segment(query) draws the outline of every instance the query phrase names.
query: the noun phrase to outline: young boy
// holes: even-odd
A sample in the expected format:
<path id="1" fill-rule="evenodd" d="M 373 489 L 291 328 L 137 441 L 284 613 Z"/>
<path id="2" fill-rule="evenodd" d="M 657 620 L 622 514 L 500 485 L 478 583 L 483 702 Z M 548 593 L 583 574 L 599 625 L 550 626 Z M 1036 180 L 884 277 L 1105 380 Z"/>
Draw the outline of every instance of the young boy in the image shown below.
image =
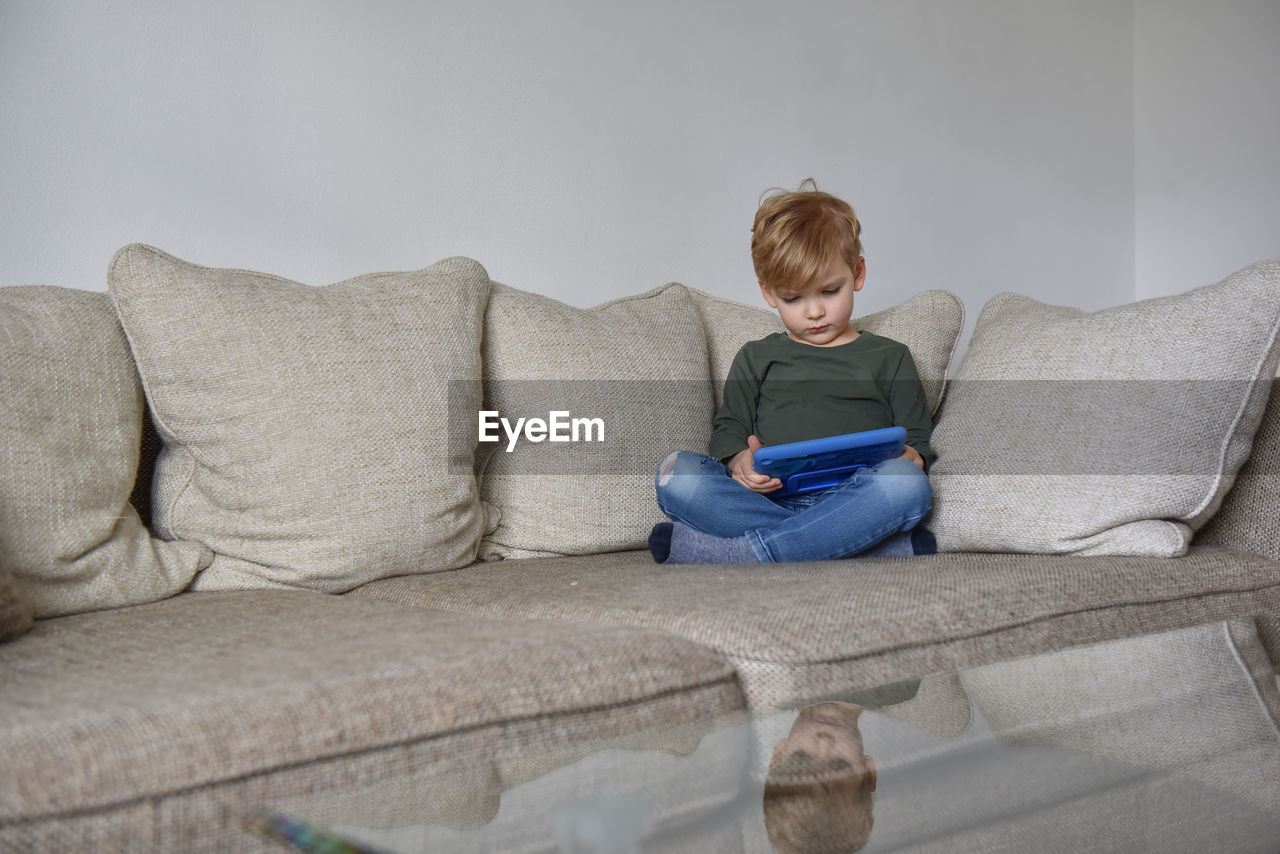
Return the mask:
<path id="1" fill-rule="evenodd" d="M 921 382 L 907 346 L 851 326 L 854 294 L 865 286 L 866 266 L 861 251 L 860 224 L 849 204 L 806 183 L 800 190 L 769 196 L 757 210 L 752 232 L 752 255 L 763 298 L 780 316 L 787 330 L 744 345 L 732 363 L 706 455 L 684 451 L 672 452 L 661 464 L 656 480 L 658 505 L 673 522 L 655 525 L 648 544 L 657 562 L 684 563 L 784 562 L 840 558 L 856 554 L 907 555 L 937 551 L 931 533 L 915 527 L 931 508 L 931 491 L 925 469 L 935 456 L 929 444 L 932 423 Z M 900 425 L 908 432 L 902 456 L 860 470 L 831 488 L 785 497 L 774 497 L 782 482 L 753 470 L 752 455 L 759 447 Z"/>

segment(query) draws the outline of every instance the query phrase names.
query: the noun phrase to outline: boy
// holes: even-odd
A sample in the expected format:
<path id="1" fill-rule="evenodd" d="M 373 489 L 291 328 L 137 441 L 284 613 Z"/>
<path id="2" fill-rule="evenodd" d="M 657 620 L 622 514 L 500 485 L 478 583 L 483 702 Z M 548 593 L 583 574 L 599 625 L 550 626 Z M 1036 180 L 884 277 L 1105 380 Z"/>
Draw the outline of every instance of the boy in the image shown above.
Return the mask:
<path id="1" fill-rule="evenodd" d="M 658 505 L 673 522 L 656 525 L 648 544 L 658 563 L 730 563 L 823 560 L 865 553 L 887 556 L 935 552 L 936 544 L 927 530 L 912 530 L 931 508 L 931 490 L 924 470 L 934 455 L 929 443 L 932 424 L 921 382 L 906 345 L 851 327 L 853 295 L 865 285 L 866 267 L 861 251 L 860 224 L 848 203 L 816 189 L 810 180 L 798 191 L 772 195 L 759 206 L 752 229 L 752 256 L 763 298 L 779 314 L 787 331 L 744 345 L 733 360 L 709 444 L 710 456 L 679 450 L 662 461 L 656 480 Z M 902 456 L 859 470 L 834 487 L 787 497 L 772 497 L 783 484 L 754 470 L 751 455 L 759 447 L 899 425 L 908 431 Z"/>
<path id="2" fill-rule="evenodd" d="M 865 754 L 858 719 L 864 708 L 846 702 L 825 702 L 802 707 L 787 736 L 773 748 L 763 794 L 764 823 L 770 842 L 779 854 L 843 854 L 861 849 L 866 843 L 873 825 L 872 804 L 877 778 L 874 760 Z"/>

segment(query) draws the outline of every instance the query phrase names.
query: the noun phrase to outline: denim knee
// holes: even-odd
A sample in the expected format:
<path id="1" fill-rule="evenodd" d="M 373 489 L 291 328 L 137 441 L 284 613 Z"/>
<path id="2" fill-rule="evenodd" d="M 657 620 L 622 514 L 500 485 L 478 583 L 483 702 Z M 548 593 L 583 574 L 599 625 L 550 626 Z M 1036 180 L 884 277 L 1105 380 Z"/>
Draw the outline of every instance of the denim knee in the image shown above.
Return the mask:
<path id="1" fill-rule="evenodd" d="M 914 463 L 909 460 L 899 458 L 884 462 L 876 467 L 877 482 L 886 495 L 887 500 L 899 508 L 904 518 L 918 520 L 928 514 L 932 504 L 932 491 L 928 476 Z"/>
<path id="2" fill-rule="evenodd" d="M 669 507 L 688 506 L 692 503 L 698 501 L 705 475 L 724 475 L 723 466 L 715 459 L 702 454 L 686 451 L 676 451 L 668 455 L 660 465 L 654 482 L 660 508 L 670 516 Z"/>

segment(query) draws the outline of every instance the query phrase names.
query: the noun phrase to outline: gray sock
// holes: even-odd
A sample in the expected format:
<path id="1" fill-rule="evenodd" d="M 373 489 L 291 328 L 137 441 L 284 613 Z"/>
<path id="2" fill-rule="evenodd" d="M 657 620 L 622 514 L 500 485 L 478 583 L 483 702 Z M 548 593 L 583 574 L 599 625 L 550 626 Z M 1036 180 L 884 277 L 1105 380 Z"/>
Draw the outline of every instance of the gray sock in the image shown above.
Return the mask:
<path id="1" fill-rule="evenodd" d="M 669 552 L 664 563 L 756 563 L 760 562 L 746 537 L 722 538 L 706 534 L 688 526 L 677 522 L 672 524 Z"/>

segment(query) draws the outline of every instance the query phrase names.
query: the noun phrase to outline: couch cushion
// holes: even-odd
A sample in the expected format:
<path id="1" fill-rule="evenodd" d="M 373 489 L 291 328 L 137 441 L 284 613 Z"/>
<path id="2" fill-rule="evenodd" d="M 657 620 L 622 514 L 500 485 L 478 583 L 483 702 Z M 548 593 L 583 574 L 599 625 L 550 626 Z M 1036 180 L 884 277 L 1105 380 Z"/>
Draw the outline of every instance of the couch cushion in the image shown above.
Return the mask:
<path id="1" fill-rule="evenodd" d="M 1194 543 L 1218 545 L 1250 551 L 1280 560 L 1280 380 L 1274 380 L 1267 408 L 1253 443 L 1249 459 L 1241 469 L 1217 514 L 1195 534 Z M 1280 612 L 1258 616 L 1258 629 L 1276 670 L 1280 673 Z"/>
<path id="2" fill-rule="evenodd" d="M 525 753 L 631 743 L 642 734 L 716 718 L 742 709 L 742 696 L 729 664 L 707 649 L 670 635 L 637 629 L 489 620 L 299 591 L 227 591 L 184 595 L 148 605 L 42 621 L 27 635 L 0 648 L 0 849 L 73 850 L 133 842 L 132 850 L 246 850 L 243 823 L 251 814 L 308 795 L 374 786 L 414 775 L 481 768 Z"/>
<path id="3" fill-rule="evenodd" d="M 1197 547 L 1181 559 L 963 554 L 897 559 L 860 558 L 810 563 L 728 566 L 655 564 L 647 552 L 525 561 L 517 574 L 508 568 L 479 564 L 455 572 L 381 580 L 348 594 L 481 615 L 633 625 L 672 631 L 716 649 L 735 661 L 753 705 L 779 705 L 1064 646 L 1280 609 L 1280 578 L 1275 561 L 1215 547 Z"/>
<path id="4" fill-rule="evenodd" d="M 141 386 L 123 333 L 105 294 L 54 287 L 33 286 L 0 288 L 0 362 L 4 367 L 0 411 L 0 566 L 14 573 L 31 598 L 37 616 L 44 617 L 153 601 L 180 592 L 213 557 L 207 549 L 193 542 L 162 542 L 152 537 L 129 502 L 137 472 L 144 407 Z"/>
<path id="5" fill-rule="evenodd" d="M 500 524 L 483 540 L 482 555 L 491 559 L 542 554 L 581 554 L 641 547 L 661 515 L 654 498 L 653 477 L 660 459 L 673 448 L 705 447 L 710 431 L 712 411 L 704 336 L 686 288 L 672 284 L 588 309 L 575 308 L 543 296 L 496 284 L 485 320 L 484 363 L 484 407 L 515 423 L 518 417 L 547 419 L 552 411 L 569 412 L 569 417 L 600 418 L 604 434 L 581 432 L 579 442 L 521 441 L 512 446 L 499 429 L 500 442 L 481 446 L 477 455 L 483 499 L 500 512 Z"/>
<path id="6" fill-rule="evenodd" d="M 1254 437 L 1249 458 L 1236 477 L 1219 510 L 1195 536 L 1194 541 L 1199 544 L 1215 544 L 1251 551 L 1280 560 L 1280 380 L 1273 380 L 1270 398 L 1258 431 Z"/>
<path id="7" fill-rule="evenodd" d="M 941 400 L 947 369 L 963 325 L 964 313 L 963 304 L 955 295 L 943 290 L 929 290 L 914 295 L 897 305 L 851 321 L 856 328 L 894 339 L 909 347 L 924 386 L 931 412 L 936 412 Z M 704 327 L 708 348 L 715 407 L 722 402 L 723 387 L 734 357 L 744 344 L 784 329 L 776 313 L 689 289 Z"/>
<path id="8" fill-rule="evenodd" d="M 7 641 L 19 636 L 29 630 L 33 621 L 33 606 L 29 597 L 10 572 L 0 566 L 0 642 Z"/>
<path id="9" fill-rule="evenodd" d="M 479 344 L 489 284 L 484 268 L 470 259 L 447 259 L 419 272 L 372 274 L 325 287 L 312 287 L 260 273 L 194 266 L 147 246 L 122 248 L 110 265 L 109 288 L 133 351 L 164 448 L 156 464 L 152 525 L 165 537 L 196 540 L 214 551 L 213 562 L 194 580 L 196 589 L 300 586 L 332 593 L 384 575 L 460 565 L 473 561 L 484 524 L 471 467 L 475 434 L 456 431 L 450 408 L 478 409 Z"/>
<path id="10" fill-rule="evenodd" d="M 939 458 L 931 470 L 935 507 L 929 523 L 942 550 L 1174 556 L 1184 553 L 1193 532 L 1214 514 L 1249 452 L 1280 357 L 1280 259 L 1254 265 L 1210 287 L 1094 312 L 1046 305 L 1012 293 L 992 297 L 979 316 L 973 338 L 954 378 L 932 442 Z"/>

